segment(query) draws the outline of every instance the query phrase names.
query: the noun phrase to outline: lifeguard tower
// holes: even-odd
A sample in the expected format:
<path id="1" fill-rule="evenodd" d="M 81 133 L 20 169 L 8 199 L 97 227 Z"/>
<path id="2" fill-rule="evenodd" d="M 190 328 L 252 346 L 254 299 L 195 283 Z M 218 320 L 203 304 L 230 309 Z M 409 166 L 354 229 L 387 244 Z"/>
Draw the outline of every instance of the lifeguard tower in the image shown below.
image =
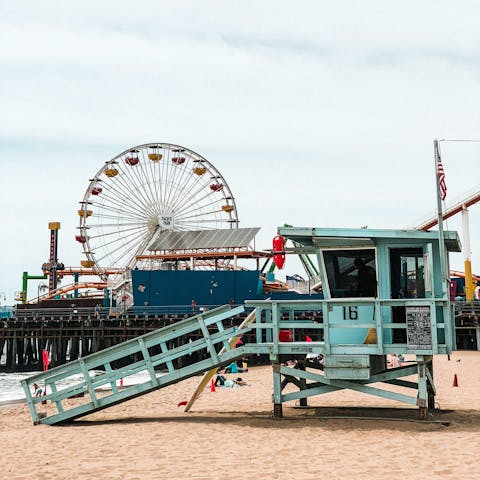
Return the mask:
<path id="1" fill-rule="evenodd" d="M 448 251 L 459 252 L 461 248 L 457 232 L 442 232 L 444 240 L 440 241 L 438 232 L 424 232 L 412 230 L 330 229 L 320 228 L 286 228 L 278 228 L 278 233 L 295 244 L 297 253 L 314 254 L 317 259 L 324 297 L 323 301 L 268 301 L 246 302 L 256 308 L 257 344 L 273 341 L 270 358 L 273 363 L 274 387 L 273 399 L 275 416 L 282 416 L 282 403 L 299 399 L 301 405 L 306 405 L 306 398 L 342 389 L 349 389 L 418 406 L 421 418 L 426 419 L 429 408 L 434 408 L 435 389 L 432 360 L 435 354 L 450 354 L 455 345 L 454 318 L 449 299 Z M 368 385 L 377 382 L 415 389 L 418 393 L 414 396 Z M 415 361 L 400 366 L 394 361 L 390 368 L 387 364 L 387 354 L 415 356 Z M 297 366 L 287 366 L 281 363 L 293 356 L 297 359 Z M 294 384 L 299 391 L 283 393 L 287 384 Z M 418 382 L 402 379 L 417 374 Z M 262 321 L 266 328 L 263 334 Z"/>
<path id="2" fill-rule="evenodd" d="M 429 409 L 434 407 L 435 389 L 432 360 L 435 354 L 448 354 L 455 348 L 454 320 L 449 298 L 448 251 L 461 251 L 457 232 L 425 232 L 413 230 L 331 229 L 283 227 L 277 233 L 294 242 L 294 253 L 315 254 L 325 299 L 304 296 L 303 300 L 252 300 L 235 307 L 228 305 L 204 312 L 160 329 L 23 380 L 27 401 L 34 423 L 54 424 L 69 421 L 175 383 L 203 372 L 208 372 L 197 392 L 201 391 L 218 368 L 246 355 L 267 354 L 273 365 L 273 392 L 274 416 L 283 416 L 283 403 L 296 400 L 305 406 L 307 398 L 343 389 L 348 389 L 419 406 L 420 418 L 427 419 Z M 118 381 L 140 371 L 149 374 L 146 381 L 123 390 L 118 388 Z M 405 365 L 387 365 L 387 354 L 406 355 L 415 359 Z M 239 328 L 231 326 L 230 317 L 244 313 L 245 306 L 252 310 Z M 202 360 L 185 366 L 178 359 L 189 357 L 194 352 L 201 353 Z M 31 390 L 35 382 L 44 386 L 45 396 L 34 397 Z M 37 410 L 43 401 L 51 401 L 57 408 L 45 413 Z M 252 340 L 236 347 L 238 336 L 249 333 Z M 413 396 L 397 390 L 403 386 L 416 391 Z M 185 343 L 182 339 L 193 334 L 197 340 Z M 98 388 L 111 387 L 107 393 L 98 394 Z M 385 389 L 370 385 L 382 382 L 386 385 Z M 79 395 L 82 401 L 72 403 L 70 399 Z M 405 378 L 416 375 L 417 382 Z M 288 384 L 296 388 L 286 390 Z"/>

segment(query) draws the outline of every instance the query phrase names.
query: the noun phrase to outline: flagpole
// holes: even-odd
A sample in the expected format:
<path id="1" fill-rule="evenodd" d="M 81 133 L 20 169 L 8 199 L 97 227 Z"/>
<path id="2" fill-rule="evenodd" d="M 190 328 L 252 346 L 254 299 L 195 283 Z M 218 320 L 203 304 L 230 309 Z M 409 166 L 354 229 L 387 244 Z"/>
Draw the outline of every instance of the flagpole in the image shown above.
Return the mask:
<path id="1" fill-rule="evenodd" d="M 434 148 L 435 170 L 436 185 L 437 207 L 438 220 L 439 238 L 439 250 L 442 279 L 442 297 L 449 299 L 449 276 L 447 270 L 445 251 L 445 247 L 443 223 L 443 216 L 440 192 L 440 177 L 438 173 L 438 165 L 440 161 L 440 154 L 438 144 L 438 140 L 434 138 Z"/>

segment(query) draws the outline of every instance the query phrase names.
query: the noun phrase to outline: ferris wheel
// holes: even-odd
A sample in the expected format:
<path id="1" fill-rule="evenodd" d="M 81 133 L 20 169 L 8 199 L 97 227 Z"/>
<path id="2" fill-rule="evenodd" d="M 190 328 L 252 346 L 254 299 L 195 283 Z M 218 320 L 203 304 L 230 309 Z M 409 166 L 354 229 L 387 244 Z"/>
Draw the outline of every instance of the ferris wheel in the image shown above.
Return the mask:
<path id="1" fill-rule="evenodd" d="M 93 268 L 100 274 L 107 268 L 133 268 L 136 256 L 142 254 L 158 232 L 234 228 L 238 228 L 238 218 L 234 197 L 225 179 L 213 165 L 199 154 L 181 146 L 164 143 L 151 143 L 130 148 L 105 163 L 90 181 L 83 198 L 78 214 L 80 218 L 79 231 L 75 238 L 82 245 L 86 260 L 82 261 L 82 266 Z"/>

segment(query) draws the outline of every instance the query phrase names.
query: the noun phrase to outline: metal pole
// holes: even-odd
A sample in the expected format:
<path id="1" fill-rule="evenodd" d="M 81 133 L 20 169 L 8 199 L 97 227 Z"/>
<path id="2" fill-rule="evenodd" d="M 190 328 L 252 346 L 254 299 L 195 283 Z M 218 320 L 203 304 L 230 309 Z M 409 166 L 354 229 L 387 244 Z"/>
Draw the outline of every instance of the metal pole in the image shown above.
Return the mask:
<path id="1" fill-rule="evenodd" d="M 25 304 L 27 299 L 28 278 L 28 272 L 23 272 L 22 277 L 22 293 L 23 291 L 22 298 L 22 303 Z"/>
<path id="2" fill-rule="evenodd" d="M 77 287 L 78 285 L 79 281 L 79 273 L 75 273 L 74 276 L 74 283 Z M 74 297 L 76 300 L 79 296 L 78 288 L 76 288 L 74 291 Z"/>
<path id="3" fill-rule="evenodd" d="M 469 223 L 468 208 L 465 206 L 463 206 L 462 211 L 462 215 L 463 251 L 464 255 L 465 277 L 465 286 L 466 302 L 472 302 L 474 298 L 474 288 L 472 276 L 471 261 L 471 248 L 470 244 Z"/>
<path id="4" fill-rule="evenodd" d="M 437 212 L 439 233 L 439 250 L 442 280 L 442 299 L 449 299 L 449 275 L 447 269 L 445 250 L 443 223 L 442 209 L 440 191 L 440 185 L 438 171 L 438 164 L 440 160 L 440 156 L 438 144 L 438 140 L 436 138 L 434 142 L 435 176 L 436 180 L 437 208 Z"/>

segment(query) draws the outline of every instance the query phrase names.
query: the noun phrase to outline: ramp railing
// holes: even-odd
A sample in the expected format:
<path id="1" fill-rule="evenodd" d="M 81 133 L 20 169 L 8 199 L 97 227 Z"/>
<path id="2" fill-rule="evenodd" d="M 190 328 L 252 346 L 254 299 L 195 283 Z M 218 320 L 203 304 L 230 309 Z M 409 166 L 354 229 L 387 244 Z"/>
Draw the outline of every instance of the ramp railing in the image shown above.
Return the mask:
<path id="1" fill-rule="evenodd" d="M 248 332 L 249 328 L 239 330 L 234 327 L 224 328 L 223 321 L 244 311 L 243 305 L 232 309 L 227 305 L 203 313 L 106 349 L 56 368 L 30 377 L 22 382 L 28 404 L 34 423 L 54 424 L 74 419 L 128 400 L 219 366 L 225 365 L 245 354 L 244 348 L 232 349 L 228 342 L 231 337 Z M 148 380 L 143 383 L 134 385 L 123 389 L 118 386 L 119 380 L 146 371 Z M 204 359 L 194 364 L 181 367 L 175 366 L 174 360 L 187 359 L 193 352 L 200 352 Z M 54 407 L 46 407 L 47 412 L 38 413 L 38 409 L 43 401 L 51 401 Z M 36 383 L 46 394 L 36 397 L 32 392 Z M 197 339 L 186 343 L 184 339 L 186 335 Z"/>

